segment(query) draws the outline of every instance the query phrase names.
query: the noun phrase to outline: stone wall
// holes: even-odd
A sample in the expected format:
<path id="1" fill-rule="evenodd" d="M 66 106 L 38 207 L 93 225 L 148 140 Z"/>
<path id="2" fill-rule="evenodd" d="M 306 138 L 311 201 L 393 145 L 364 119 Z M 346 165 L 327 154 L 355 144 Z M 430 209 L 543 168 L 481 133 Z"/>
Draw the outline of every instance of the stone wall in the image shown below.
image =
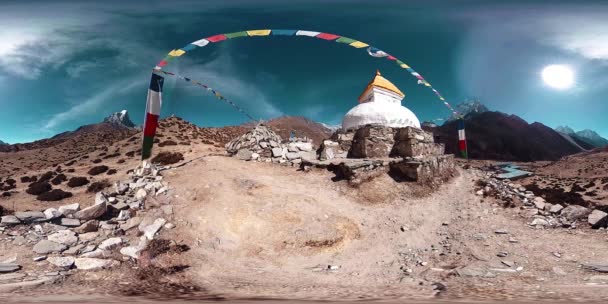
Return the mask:
<path id="1" fill-rule="evenodd" d="M 453 173 L 455 164 L 453 155 L 436 155 L 432 156 L 429 156 L 414 160 L 405 159 L 400 162 L 394 162 L 390 164 L 390 169 L 393 174 L 397 174 L 398 176 L 411 181 L 424 181 L 439 178 L 444 178 Z"/>
<path id="2" fill-rule="evenodd" d="M 341 150 L 348 151 L 348 158 L 377 158 L 400 157 L 418 157 L 428 155 L 443 155 L 445 151 L 445 146 L 434 142 L 433 134 L 420 129 L 411 127 L 401 128 L 394 128 L 372 125 L 367 125 L 352 132 L 340 133 L 336 133 L 331 137 L 339 146 Z"/>
<path id="3" fill-rule="evenodd" d="M 379 126 L 368 125 L 357 129 L 354 135 L 351 147 L 348 154 L 348 158 L 388 158 L 393 147 L 396 129 Z"/>

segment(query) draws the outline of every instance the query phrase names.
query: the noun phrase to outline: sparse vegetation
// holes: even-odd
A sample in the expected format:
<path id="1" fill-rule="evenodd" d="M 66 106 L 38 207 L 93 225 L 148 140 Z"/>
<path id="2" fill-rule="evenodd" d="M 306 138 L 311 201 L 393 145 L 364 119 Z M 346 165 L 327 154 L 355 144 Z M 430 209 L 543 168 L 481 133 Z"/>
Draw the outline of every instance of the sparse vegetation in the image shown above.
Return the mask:
<path id="1" fill-rule="evenodd" d="M 103 161 L 100 159 L 96 159 L 92 160 L 92 163 L 97 164 L 97 163 L 101 163 Z"/>
<path id="2" fill-rule="evenodd" d="M 108 175 L 112 175 L 117 173 L 117 170 L 115 169 L 109 169 L 106 174 Z"/>
<path id="3" fill-rule="evenodd" d="M 172 140 L 168 140 L 164 141 L 157 145 L 160 147 L 169 146 L 173 146 L 177 145 L 177 142 L 176 142 Z"/>
<path id="4" fill-rule="evenodd" d="M 40 181 L 40 182 L 33 183 L 29 185 L 28 190 L 27 188 L 26 193 L 33 195 L 39 195 L 46 192 L 51 191 L 52 187 L 48 182 L 44 181 Z"/>
<path id="5" fill-rule="evenodd" d="M 54 185 L 58 185 L 65 181 L 67 181 L 67 176 L 65 174 L 61 173 L 62 174 L 59 174 L 54 178 L 50 182 Z"/>
<path id="6" fill-rule="evenodd" d="M 87 173 L 90 175 L 97 175 L 106 172 L 109 168 L 108 166 L 102 165 L 101 166 L 97 166 L 90 169 Z"/>
<path id="7" fill-rule="evenodd" d="M 71 192 L 67 192 L 60 189 L 54 189 L 54 190 L 47 192 L 41 194 L 37 196 L 37 200 L 42 201 L 57 201 L 62 200 L 66 198 L 72 197 L 73 194 Z"/>
<path id="8" fill-rule="evenodd" d="M 163 165 L 167 165 L 174 164 L 183 160 L 184 160 L 183 155 L 182 153 L 176 152 L 160 152 L 160 153 L 153 158 L 152 158 L 151 162 Z"/>
<path id="9" fill-rule="evenodd" d="M 72 188 L 81 186 L 85 185 L 89 183 L 89 180 L 85 177 L 72 177 L 68 182 L 68 184 L 67 185 Z"/>
<path id="10" fill-rule="evenodd" d="M 111 185 L 108 180 L 104 180 L 100 181 L 94 182 L 88 186 L 87 191 L 87 192 L 92 193 L 96 193 L 110 186 Z"/>

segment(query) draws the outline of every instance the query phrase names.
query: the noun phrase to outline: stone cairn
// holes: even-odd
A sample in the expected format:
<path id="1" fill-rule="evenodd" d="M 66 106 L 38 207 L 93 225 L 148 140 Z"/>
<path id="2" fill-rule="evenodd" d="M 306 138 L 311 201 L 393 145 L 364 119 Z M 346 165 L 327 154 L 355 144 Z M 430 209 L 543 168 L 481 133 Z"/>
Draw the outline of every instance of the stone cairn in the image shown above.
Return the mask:
<path id="1" fill-rule="evenodd" d="M 226 149 L 229 154 L 236 157 L 241 160 L 278 163 L 284 165 L 299 166 L 303 160 L 317 158 L 311 141 L 305 138 L 292 138 L 287 142 L 283 142 L 282 138 L 268 127 L 262 124 L 260 124 L 245 134 L 232 140 L 226 145 Z"/>
<path id="2" fill-rule="evenodd" d="M 523 216 L 529 219 L 528 225 L 537 228 L 576 228 L 579 223 L 587 222 L 588 225 L 596 229 L 605 229 L 608 225 L 608 213 L 597 209 L 593 209 L 577 205 L 555 204 L 548 203 L 543 197 L 537 196 L 531 191 L 519 184 L 515 183 L 508 179 L 500 180 L 496 178 L 497 172 L 479 172 L 480 180 L 476 194 L 479 196 L 490 196 L 505 202 L 505 207 L 520 207 Z"/>
<path id="3" fill-rule="evenodd" d="M 154 196 L 163 201 L 160 195 L 167 195 L 170 190 L 160 173 L 164 168 L 148 164 L 133 171 L 130 180 L 115 183 L 113 188 L 96 194 L 94 204 L 83 209 L 76 203 L 39 211 L 16 212 L 12 215 L 2 216 L 0 222 L 0 241 L 11 242 L 22 245 L 32 245 L 32 249 L 38 256 L 34 258 L 35 262 L 43 263 L 47 262 L 60 270 L 53 276 L 61 277 L 74 270 L 92 270 L 109 268 L 122 264 L 111 251 L 117 251 L 123 256 L 123 260 L 138 259 L 140 254 L 162 228 L 171 229 L 174 225 L 157 214 L 168 215 L 172 213 L 172 207 L 168 205 L 147 206 L 146 200 Z M 14 263 L 0 263 L 0 269 L 10 267 L 17 272 L 21 267 Z M 133 228 L 140 231 L 141 237 L 127 238 L 126 233 Z M 41 273 L 40 280 L 49 279 L 47 275 Z M 36 270 L 28 268 L 28 273 L 33 274 Z M 35 279 L 30 276 L 25 281 Z"/>

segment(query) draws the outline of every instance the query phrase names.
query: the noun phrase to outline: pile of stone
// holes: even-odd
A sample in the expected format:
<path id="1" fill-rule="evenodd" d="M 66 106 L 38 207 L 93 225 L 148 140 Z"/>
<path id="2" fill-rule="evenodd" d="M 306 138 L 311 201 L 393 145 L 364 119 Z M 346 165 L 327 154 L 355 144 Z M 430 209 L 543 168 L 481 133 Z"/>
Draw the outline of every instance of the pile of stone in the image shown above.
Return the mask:
<path id="1" fill-rule="evenodd" d="M 123 255 L 123 259 L 138 259 L 140 253 L 163 227 L 169 229 L 175 226 L 161 217 L 146 216 L 147 213 L 153 214 L 152 208 L 146 206 L 146 200 L 153 196 L 167 195 L 169 188 L 159 173 L 162 169 L 149 164 L 144 167 L 134 170 L 130 180 L 115 183 L 110 191 L 96 193 L 94 205 L 84 208 L 77 203 L 62 206 L 58 208 L 49 208 L 43 211 L 16 212 L 12 215 L 2 216 L 0 222 L 1 233 L 9 236 L 3 240 L 22 245 L 33 245 L 32 250 L 38 255 L 33 261 L 42 263 L 45 261 L 61 269 L 93 270 L 113 267 L 121 263 L 112 252 L 116 251 Z M 134 237 L 138 233 L 129 233 L 134 236 L 130 239 L 126 235 L 131 229 L 138 229 L 142 237 Z"/>
<path id="2" fill-rule="evenodd" d="M 226 145 L 226 149 L 229 154 L 243 160 L 250 161 L 269 162 L 295 166 L 299 166 L 303 159 L 312 159 L 316 158 L 316 153 L 311 141 L 307 139 L 291 138 L 287 143 L 283 143 L 281 137 L 265 125 L 260 124 L 245 134 L 231 141 Z"/>
<path id="3" fill-rule="evenodd" d="M 505 205 L 513 207 L 520 206 L 525 217 L 530 219 L 528 225 L 540 228 L 555 228 L 559 227 L 570 228 L 576 228 L 578 224 L 586 222 L 593 228 L 598 228 L 602 229 L 608 226 L 608 213 L 597 209 L 593 209 L 577 205 L 558 204 L 551 204 L 545 201 L 544 197 L 535 196 L 533 192 L 528 190 L 520 184 L 514 183 L 507 179 L 503 180 L 499 180 L 493 177 L 491 173 L 487 173 L 481 181 L 482 188 L 478 189 L 476 194 L 480 196 L 492 196 L 507 203 Z"/>

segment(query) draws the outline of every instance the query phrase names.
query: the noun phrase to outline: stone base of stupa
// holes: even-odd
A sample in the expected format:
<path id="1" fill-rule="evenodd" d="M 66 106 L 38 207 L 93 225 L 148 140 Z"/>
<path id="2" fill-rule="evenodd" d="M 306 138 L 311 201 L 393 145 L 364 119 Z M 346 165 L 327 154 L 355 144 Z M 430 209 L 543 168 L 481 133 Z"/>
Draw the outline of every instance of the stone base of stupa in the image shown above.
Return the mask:
<path id="1" fill-rule="evenodd" d="M 454 174 L 454 155 L 444 155 L 445 149 L 443 144 L 434 143 L 433 134 L 415 127 L 395 128 L 373 125 L 367 125 L 349 132 L 337 132 L 332 137 L 333 141 L 325 141 L 320 150 L 320 160 L 316 162 L 308 162 L 309 165 L 328 167 L 344 178 L 351 180 L 359 179 L 364 175 L 369 175 L 373 171 L 384 171 L 401 180 L 416 181 L 424 181 L 436 179 L 444 180 Z"/>

